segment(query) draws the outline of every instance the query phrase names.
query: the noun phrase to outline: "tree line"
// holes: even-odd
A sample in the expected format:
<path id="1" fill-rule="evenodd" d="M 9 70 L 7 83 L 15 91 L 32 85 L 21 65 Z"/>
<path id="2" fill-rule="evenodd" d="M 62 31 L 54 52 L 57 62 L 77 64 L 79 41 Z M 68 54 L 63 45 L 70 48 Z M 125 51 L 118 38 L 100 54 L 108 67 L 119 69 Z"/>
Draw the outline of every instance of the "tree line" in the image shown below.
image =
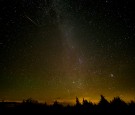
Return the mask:
<path id="1" fill-rule="evenodd" d="M 119 97 L 114 97 L 113 100 L 109 101 L 102 95 L 101 96 L 100 100 L 97 104 L 93 103 L 90 101 L 83 99 L 82 104 L 76 96 L 76 104 L 74 105 L 70 105 L 64 106 L 60 103 L 57 101 L 56 101 L 51 105 L 49 105 L 45 103 L 38 103 L 38 101 L 34 100 L 31 98 L 24 100 L 20 103 L 14 102 L 0 102 L 0 115 L 1 113 L 6 114 L 6 113 L 11 114 L 39 114 L 53 114 L 57 113 L 68 114 L 66 113 L 73 114 L 86 114 L 103 113 L 112 113 L 117 114 L 119 113 L 124 114 L 135 113 L 135 102 L 133 101 L 127 103 L 124 101 Z"/>

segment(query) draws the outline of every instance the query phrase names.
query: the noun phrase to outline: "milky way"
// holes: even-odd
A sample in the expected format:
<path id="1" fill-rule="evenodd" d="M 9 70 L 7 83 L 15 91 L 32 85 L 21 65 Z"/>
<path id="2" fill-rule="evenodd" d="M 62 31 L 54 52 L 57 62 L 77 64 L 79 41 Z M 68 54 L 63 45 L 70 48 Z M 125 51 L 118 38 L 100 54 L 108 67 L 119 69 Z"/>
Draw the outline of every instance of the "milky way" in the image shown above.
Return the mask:
<path id="1" fill-rule="evenodd" d="M 24 0 L 18 1 L 14 0 L 10 1 L 5 0 L 1 0 L 0 17 L 0 28 L 1 26 L 0 34 L 0 100 L 20 101 L 30 97 L 43 102 L 51 102 L 57 99 L 57 100 L 72 103 L 76 96 L 80 98 L 86 98 L 92 101 L 97 102 L 99 99 L 101 94 L 105 96 L 109 100 L 116 96 L 118 96 L 127 101 L 135 99 L 135 70 L 135 33 L 134 35 L 135 25 L 134 12 L 135 10 L 132 2 L 125 0 L 121 1 L 109 0 L 96 1 L 88 0 Z"/>

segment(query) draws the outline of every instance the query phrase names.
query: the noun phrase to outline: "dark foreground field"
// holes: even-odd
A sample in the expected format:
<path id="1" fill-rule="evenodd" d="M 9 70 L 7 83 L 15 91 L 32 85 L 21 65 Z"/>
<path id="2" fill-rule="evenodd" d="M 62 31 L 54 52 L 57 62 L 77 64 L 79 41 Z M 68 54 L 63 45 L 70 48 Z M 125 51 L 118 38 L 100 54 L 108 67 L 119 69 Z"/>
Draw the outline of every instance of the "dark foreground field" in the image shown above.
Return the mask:
<path id="1" fill-rule="evenodd" d="M 86 101 L 88 100 L 83 100 L 82 105 L 79 101 L 77 97 L 76 100 L 76 104 L 73 106 L 69 106 L 71 105 L 64 106 L 55 100 L 54 104 L 50 105 L 38 103 L 38 102 L 30 98 L 30 99 L 25 100 L 21 103 L 13 102 L 0 102 L 0 115 L 5 114 L 13 114 L 11 115 L 20 114 L 40 114 L 44 115 L 49 114 L 84 114 L 86 115 L 87 114 L 103 113 L 116 114 L 135 114 L 135 102 L 131 101 L 130 103 L 126 103 L 118 97 L 115 97 L 112 101 L 108 102 L 104 97 L 104 96 L 101 95 L 101 98 L 98 104 L 94 104 L 91 102 Z"/>

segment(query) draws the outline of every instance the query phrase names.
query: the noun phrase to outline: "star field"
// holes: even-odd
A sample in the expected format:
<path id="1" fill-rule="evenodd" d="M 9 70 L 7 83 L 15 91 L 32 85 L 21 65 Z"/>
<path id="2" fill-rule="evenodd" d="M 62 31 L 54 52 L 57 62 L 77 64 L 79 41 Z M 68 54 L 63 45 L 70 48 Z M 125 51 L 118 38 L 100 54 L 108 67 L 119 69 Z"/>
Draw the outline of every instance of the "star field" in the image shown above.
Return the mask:
<path id="1" fill-rule="evenodd" d="M 123 100 L 129 101 L 135 99 L 135 52 L 135 36 L 134 29 L 135 31 L 134 7 L 132 1 L 122 0 L 124 1 L 110 0 L 95 1 L 93 0 L 24 0 L 18 1 L 14 0 L 10 1 L 6 0 L 1 0 L 0 13 L 0 90 L 0 100 L 20 101 L 31 97 L 40 101 L 51 102 L 55 100 L 63 100 L 70 103 L 70 101 L 75 99 L 76 96 L 80 98 L 87 98 L 92 101 L 97 102 L 99 99 L 101 94 L 106 96 L 109 100 L 116 96 L 120 96 Z"/>

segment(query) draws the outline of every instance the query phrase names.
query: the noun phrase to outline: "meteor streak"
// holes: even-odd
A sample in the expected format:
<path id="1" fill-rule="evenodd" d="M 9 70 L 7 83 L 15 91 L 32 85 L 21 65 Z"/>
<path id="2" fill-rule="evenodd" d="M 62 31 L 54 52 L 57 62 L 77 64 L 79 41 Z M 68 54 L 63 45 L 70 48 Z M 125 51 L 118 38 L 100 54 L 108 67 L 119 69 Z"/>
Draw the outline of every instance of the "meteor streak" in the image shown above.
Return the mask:
<path id="1" fill-rule="evenodd" d="M 24 16 L 28 19 L 28 20 L 32 22 L 32 24 L 34 24 L 36 26 L 40 26 L 38 24 L 27 15 Z"/>

